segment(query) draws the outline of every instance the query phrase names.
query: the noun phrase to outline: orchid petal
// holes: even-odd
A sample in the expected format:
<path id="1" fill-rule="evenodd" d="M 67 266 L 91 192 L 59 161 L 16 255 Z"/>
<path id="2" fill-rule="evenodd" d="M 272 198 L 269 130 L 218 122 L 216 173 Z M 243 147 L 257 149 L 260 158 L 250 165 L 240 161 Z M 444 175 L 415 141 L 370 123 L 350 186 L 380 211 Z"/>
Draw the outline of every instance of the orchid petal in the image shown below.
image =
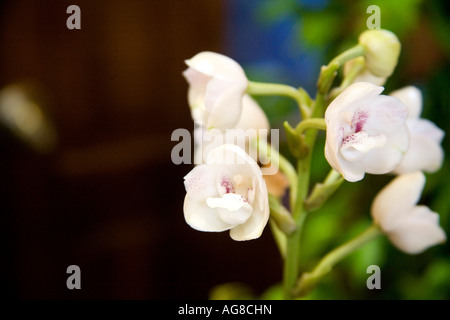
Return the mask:
<path id="1" fill-rule="evenodd" d="M 361 131 L 347 136 L 344 140 L 341 149 L 341 153 L 346 160 L 352 161 L 359 160 L 363 157 L 370 151 L 375 148 L 380 148 L 386 144 L 386 137 L 383 135 L 370 136 L 365 132 Z"/>
<path id="2" fill-rule="evenodd" d="M 185 61 L 186 64 L 191 68 L 197 70 L 202 73 L 208 76 L 224 80 L 233 81 L 238 80 L 240 83 L 245 85 L 247 81 L 244 70 L 242 68 L 237 62 L 230 58 L 224 55 L 212 52 L 207 51 L 199 53 L 192 58 Z"/>
<path id="3" fill-rule="evenodd" d="M 194 121 L 198 121 L 207 128 L 217 128 L 221 130 L 228 128 L 232 128 L 239 120 L 242 107 L 242 98 L 248 85 L 248 81 L 244 71 L 240 65 L 232 59 L 223 55 L 212 52 L 201 52 L 190 59 L 185 61 L 189 68 L 182 73 L 189 84 L 188 99 Z"/>
<path id="4" fill-rule="evenodd" d="M 221 219 L 217 210 L 209 207 L 205 205 L 204 201 L 199 201 L 192 198 L 188 192 L 185 197 L 184 206 L 184 215 L 186 223 L 194 229 L 200 231 L 204 231 L 219 232 L 231 229 L 234 225 L 229 224 Z"/>
<path id="5" fill-rule="evenodd" d="M 419 200 L 425 184 L 425 175 L 421 172 L 417 172 L 398 176 L 393 180 L 379 192 L 372 203 L 371 213 L 375 222 L 385 230 L 390 230 L 400 220 L 414 207 Z"/>
<path id="6" fill-rule="evenodd" d="M 407 122 L 411 132 L 411 140 L 410 145 L 400 164 L 395 168 L 394 172 L 398 174 L 407 173 L 417 171 L 435 172 L 442 166 L 444 158 L 444 152 L 440 144 L 441 141 L 445 133 L 432 122 L 424 119 L 418 119 L 418 120 Z"/>
<path id="7" fill-rule="evenodd" d="M 241 116 L 242 106 L 242 96 L 245 88 L 235 85 L 227 83 L 224 83 L 218 80 L 212 80 L 209 84 L 207 94 L 205 97 L 205 106 L 208 111 L 208 116 L 207 121 L 205 124 L 207 128 L 215 128 L 222 129 L 233 128 L 238 122 Z M 220 89 L 219 94 L 216 91 L 218 87 Z M 212 98 L 210 98 L 215 95 L 218 95 Z"/>
<path id="8" fill-rule="evenodd" d="M 403 221 L 399 222 L 397 226 L 391 230 L 387 231 L 387 235 L 392 243 L 398 248 L 403 251 L 410 254 L 417 254 L 422 252 L 431 246 L 442 243 L 446 240 L 446 235 L 443 229 L 439 225 L 439 218 L 438 214 L 433 212 L 426 206 L 416 206 Z"/>
<path id="9" fill-rule="evenodd" d="M 193 168 L 184 178 L 184 183 L 186 192 L 190 194 L 193 199 L 203 199 L 209 197 L 215 196 L 218 194 L 216 182 L 215 178 L 219 172 L 220 172 L 221 168 L 217 166 L 210 166 L 208 167 L 200 165 Z"/>
<path id="10" fill-rule="evenodd" d="M 417 88 L 413 86 L 408 86 L 401 89 L 396 90 L 390 93 L 389 95 L 397 98 L 404 104 L 408 107 L 408 119 L 418 119 L 422 111 L 422 96 L 421 91 Z"/>
<path id="11" fill-rule="evenodd" d="M 221 220 L 229 224 L 234 225 L 238 225 L 242 224 L 248 220 L 252 213 L 253 209 L 241 195 L 236 194 L 232 193 L 224 194 L 221 198 L 207 198 L 207 205 L 211 208 L 219 208 L 219 216 Z"/>
<path id="12" fill-rule="evenodd" d="M 230 230 L 230 235 L 232 239 L 237 241 L 250 240 L 255 239 L 260 237 L 266 224 L 270 214 L 268 205 L 263 210 L 252 214 L 248 220 L 243 224 L 239 225 L 234 228 Z"/>
<path id="13" fill-rule="evenodd" d="M 245 130 L 250 129 L 254 129 L 259 131 L 257 132 L 261 132 L 264 130 L 269 130 L 270 128 L 268 119 L 266 115 L 256 101 L 249 96 L 250 95 L 244 94 L 242 102 L 242 109 L 241 116 L 238 122 L 235 126 L 235 128 Z"/>

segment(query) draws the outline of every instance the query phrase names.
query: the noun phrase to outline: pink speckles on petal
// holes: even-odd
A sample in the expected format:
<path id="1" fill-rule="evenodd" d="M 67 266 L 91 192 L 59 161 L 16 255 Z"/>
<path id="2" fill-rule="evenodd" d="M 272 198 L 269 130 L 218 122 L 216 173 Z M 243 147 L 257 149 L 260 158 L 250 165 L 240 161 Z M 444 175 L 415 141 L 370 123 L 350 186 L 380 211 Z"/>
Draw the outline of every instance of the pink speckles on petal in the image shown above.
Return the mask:
<path id="1" fill-rule="evenodd" d="M 198 175 L 192 174 L 190 174 L 185 177 L 185 182 L 184 182 L 186 190 L 187 192 L 192 191 L 196 192 L 202 190 L 206 184 L 207 180 L 207 176 L 196 174 Z"/>
<path id="2" fill-rule="evenodd" d="M 359 111 L 354 114 L 352 121 L 351 126 L 353 132 L 350 132 L 345 135 L 345 129 L 341 127 L 339 133 L 341 137 L 342 134 L 342 146 L 344 146 L 349 143 L 355 141 L 355 134 L 356 134 L 362 131 L 364 126 L 367 122 L 369 113 L 365 111 Z"/>
<path id="3" fill-rule="evenodd" d="M 366 123 L 368 118 L 368 113 L 363 111 L 360 111 L 355 114 L 353 119 L 352 121 L 355 132 L 356 133 L 360 132 L 363 128 L 363 127 Z"/>
<path id="4" fill-rule="evenodd" d="M 346 144 L 355 140 L 355 138 L 354 134 L 351 134 L 347 136 L 343 139 L 342 145 L 344 146 Z"/>
<path id="5" fill-rule="evenodd" d="M 230 177 L 224 174 L 220 174 L 218 178 L 218 190 L 220 195 L 226 194 L 229 193 L 234 193 L 235 191 L 234 187 L 230 178 Z"/>

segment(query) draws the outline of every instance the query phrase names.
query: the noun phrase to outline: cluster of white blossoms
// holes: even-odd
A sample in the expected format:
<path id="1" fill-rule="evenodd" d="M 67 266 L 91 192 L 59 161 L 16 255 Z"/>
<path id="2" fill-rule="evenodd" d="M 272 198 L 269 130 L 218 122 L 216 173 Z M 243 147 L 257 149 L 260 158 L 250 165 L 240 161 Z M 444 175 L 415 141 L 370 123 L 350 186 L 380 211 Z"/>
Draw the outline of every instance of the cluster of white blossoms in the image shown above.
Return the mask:
<path id="1" fill-rule="evenodd" d="M 232 131 L 252 129 L 256 132 L 261 132 L 260 128 L 269 130 L 269 121 L 259 106 L 246 92 L 248 80 L 241 66 L 229 57 L 211 52 L 201 52 L 185 62 L 189 67 L 183 73 L 189 84 L 188 97 L 192 117 L 198 126 L 194 129 L 201 132 L 194 135 L 201 138 L 197 143 L 194 151 L 195 163 L 202 163 L 195 167 L 185 178 L 185 186 L 187 193 L 184 204 L 185 221 L 194 229 L 202 231 L 221 231 L 230 230 L 230 237 L 235 240 L 249 240 L 259 238 L 269 218 L 268 192 L 261 170 L 255 160 L 239 145 L 227 143 L 226 135 L 234 136 Z M 218 136 L 223 135 L 220 139 L 212 139 Z"/>
<path id="2" fill-rule="evenodd" d="M 385 30 L 365 31 L 360 37 L 360 44 L 366 47 L 366 55 L 358 61 L 348 61 L 352 64 L 359 63 L 365 64 L 353 83 L 331 102 L 326 111 L 325 118 L 327 125 L 325 155 L 330 165 L 348 181 L 353 182 L 363 179 L 365 174 L 396 174 L 400 175 L 381 191 L 374 201 L 371 213 L 376 224 L 386 233 L 393 244 L 403 251 L 411 254 L 421 252 L 430 246 L 446 241 L 446 234 L 439 225 L 439 216 L 424 206 L 415 206 L 425 183 L 425 177 L 422 172 L 436 172 L 443 163 L 444 153 L 440 145 L 445 133 L 429 120 L 420 118 L 422 107 L 422 95 L 418 88 L 410 86 L 395 91 L 387 96 L 380 93 L 385 89 L 377 84 L 383 84 L 395 68 L 401 46 L 394 34 Z"/>
<path id="3" fill-rule="evenodd" d="M 430 121 L 420 118 L 422 107 L 422 97 L 419 89 L 411 86 L 395 91 L 388 95 L 382 95 L 384 88 L 380 86 L 392 73 L 397 63 L 400 51 L 400 43 L 395 35 L 385 30 L 370 30 L 361 34 L 358 44 L 364 48 L 364 55 L 348 61 L 343 74 L 349 73 L 355 64 L 359 64 L 359 72 L 350 84 L 328 105 L 324 117 L 326 129 L 325 157 L 332 168 L 341 174 L 344 179 L 351 182 L 362 180 L 366 174 L 387 174 L 398 175 L 374 200 L 371 213 L 375 223 L 400 250 L 409 253 L 419 253 L 431 246 L 446 241 L 446 234 L 439 225 L 438 215 L 425 206 L 416 206 L 425 182 L 424 172 L 435 172 L 442 166 L 444 154 L 440 145 L 445 133 Z M 223 144 L 200 153 L 202 164 L 194 168 L 185 178 L 186 196 L 184 206 L 185 219 L 190 226 L 200 231 L 220 231 L 229 230 L 233 240 L 246 240 L 259 238 L 269 218 L 268 192 L 258 164 L 241 147 L 231 144 Z M 225 130 L 240 128 L 269 128 L 267 118 L 255 101 L 247 94 L 248 80 L 241 66 L 232 59 L 216 53 L 203 52 L 186 61 L 188 68 L 183 74 L 189 83 L 188 99 L 193 120 L 200 125 L 197 129 L 207 133 L 215 129 L 218 134 L 225 134 Z M 202 140 L 196 143 L 202 145 Z"/>

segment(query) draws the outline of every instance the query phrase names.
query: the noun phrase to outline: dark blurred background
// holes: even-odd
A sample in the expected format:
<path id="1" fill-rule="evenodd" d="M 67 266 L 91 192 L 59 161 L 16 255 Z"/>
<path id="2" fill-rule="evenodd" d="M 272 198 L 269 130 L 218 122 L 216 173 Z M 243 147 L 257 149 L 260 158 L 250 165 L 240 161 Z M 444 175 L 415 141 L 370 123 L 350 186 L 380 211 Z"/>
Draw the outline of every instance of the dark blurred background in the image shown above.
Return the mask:
<path id="1" fill-rule="evenodd" d="M 241 63 L 252 80 L 276 82 L 305 87 L 312 94 L 320 65 L 356 42 L 357 36 L 365 27 L 367 5 L 378 4 L 381 8 L 381 26 L 397 33 L 404 45 L 398 71 L 386 84 L 387 92 L 412 83 L 424 91 L 426 116 L 449 133 L 450 108 L 446 105 L 450 100 L 449 31 L 449 8 L 445 1 L 406 1 L 396 5 L 389 1 L 296 1 L 180 0 L 86 1 L 17 0 L 0 2 L 0 88 L 16 85 L 39 105 L 56 139 L 42 142 L 24 139 L 2 118 L 0 132 L 0 169 L 1 253 L 1 288 L 8 297 L 19 299 L 206 299 L 215 285 L 231 282 L 244 282 L 256 296 L 281 281 L 282 264 L 268 227 L 259 240 L 235 243 L 227 233 L 204 233 L 193 230 L 185 224 L 182 210 L 184 195 L 183 176 L 193 169 L 191 165 L 173 165 L 170 156 L 172 147 L 171 132 L 178 128 L 194 129 L 187 102 L 187 85 L 181 73 L 186 67 L 183 61 L 204 50 L 224 53 Z M 315 297 L 324 299 L 347 298 L 450 298 L 450 264 L 448 244 L 430 250 L 423 255 L 411 257 L 398 252 L 382 239 L 341 265 L 318 290 Z M 368 186 L 363 193 L 359 184 L 346 184 L 342 189 L 353 197 L 335 197 L 322 214 L 313 216 L 305 236 L 307 248 L 304 255 L 312 261 L 362 228 L 368 221 L 371 198 L 387 180 L 383 177 L 368 177 Z M 447 162 L 438 174 L 429 176 L 424 202 L 441 214 L 441 224 L 449 231 L 449 166 Z M 281 98 L 258 99 L 276 128 L 287 118 L 298 119 L 295 107 L 289 100 Z M 380 293 L 368 292 L 365 286 L 366 266 L 379 263 L 387 281 Z M 66 29 L 67 6 L 77 4 L 81 10 L 81 30 Z M 70 264 L 81 267 L 81 290 L 68 290 L 66 269 Z M 329 167 L 318 154 L 313 178 L 320 180 Z M 442 145 L 448 151 L 448 137 Z"/>
<path id="2" fill-rule="evenodd" d="M 240 244 L 233 242 L 226 233 L 213 235 L 194 231 L 184 222 L 183 213 L 184 186 L 182 177 L 192 169 L 191 165 L 173 165 L 170 158 L 172 146 L 171 133 L 178 128 L 194 129 L 187 103 L 187 84 L 180 73 L 186 68 L 183 61 L 204 50 L 223 52 L 225 11 L 223 1 L 184 0 L 180 1 L 24 1 L 2 1 L 0 19 L 0 86 L 18 84 L 37 100 L 55 126 L 58 138 L 56 146 L 46 153 L 37 152 L 4 128 L 0 150 L 2 235 L 1 287 L 8 296 L 15 298 L 159 299 L 178 298 L 207 298 L 209 289 L 218 283 L 233 280 L 249 280 L 259 291 L 279 278 L 278 254 L 269 233 L 261 240 Z M 81 290 L 67 290 L 66 285 L 66 268 L 73 263 L 81 268 Z M 67 8 L 72 3 L 81 8 L 81 30 L 66 29 Z M 269 268 L 256 268 L 256 261 L 267 259 Z"/>

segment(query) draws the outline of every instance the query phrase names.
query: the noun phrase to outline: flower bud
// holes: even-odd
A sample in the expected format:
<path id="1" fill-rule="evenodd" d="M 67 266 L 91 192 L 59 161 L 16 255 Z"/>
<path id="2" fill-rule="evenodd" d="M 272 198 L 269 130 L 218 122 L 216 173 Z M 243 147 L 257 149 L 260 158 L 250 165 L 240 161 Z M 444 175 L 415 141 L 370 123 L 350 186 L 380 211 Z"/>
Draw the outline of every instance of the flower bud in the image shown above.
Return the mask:
<path id="1" fill-rule="evenodd" d="M 399 55 L 400 53 L 401 45 L 396 35 L 388 30 L 380 30 L 374 29 L 372 30 L 368 30 L 362 33 L 359 37 L 359 43 L 365 47 L 365 53 L 364 57 L 366 62 L 367 69 L 374 75 L 380 77 L 389 77 L 393 72 L 397 64 Z"/>

